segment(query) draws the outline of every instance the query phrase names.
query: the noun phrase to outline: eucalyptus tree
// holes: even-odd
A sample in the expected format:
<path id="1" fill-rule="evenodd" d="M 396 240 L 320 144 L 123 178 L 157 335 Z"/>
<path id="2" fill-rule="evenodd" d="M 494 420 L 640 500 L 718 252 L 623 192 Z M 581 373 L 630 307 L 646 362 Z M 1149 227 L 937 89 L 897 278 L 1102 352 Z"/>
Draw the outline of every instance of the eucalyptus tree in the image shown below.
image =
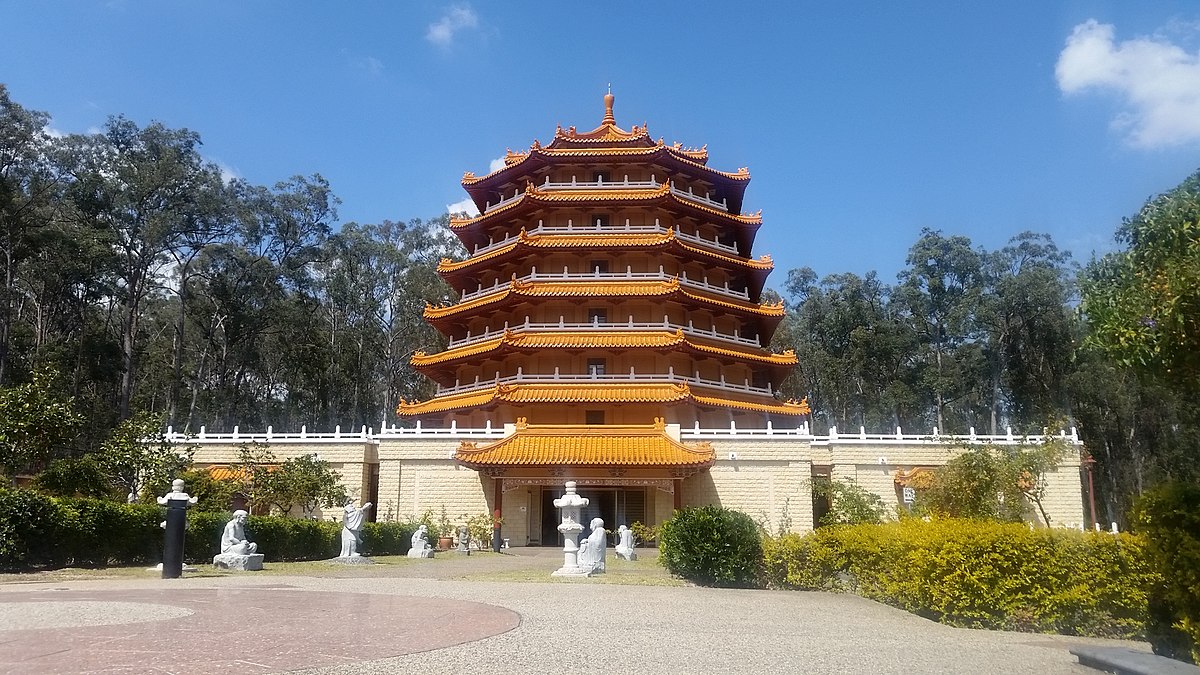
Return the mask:
<path id="1" fill-rule="evenodd" d="M 901 273 L 898 291 L 907 307 L 912 327 L 919 336 L 922 356 L 927 362 L 925 384 L 932 393 L 934 417 L 938 428 L 945 430 L 948 407 L 954 406 L 954 421 L 958 424 L 973 422 L 977 414 L 978 396 L 972 396 L 982 359 L 974 339 L 977 334 L 974 311 L 980 301 L 984 286 L 983 257 L 965 236 L 944 236 L 941 232 L 925 228 L 905 259 L 909 268 Z"/>
<path id="2" fill-rule="evenodd" d="M 47 131 L 49 116 L 44 112 L 28 110 L 10 99 L 6 86 L 0 83 L 0 254 L 3 267 L 3 285 L 0 289 L 0 387 L 11 380 L 11 344 L 13 325 L 20 302 L 21 269 L 23 262 L 37 251 L 36 233 L 45 228 L 51 219 L 50 213 L 59 184 L 49 156 L 52 140 Z"/>
<path id="3" fill-rule="evenodd" d="M 808 395 L 815 415 L 825 417 L 828 425 L 899 426 L 917 423 L 924 418 L 919 392 L 916 336 L 906 319 L 904 306 L 894 300 L 892 288 L 879 281 L 873 272 L 862 277 L 852 274 L 830 275 L 817 284 L 811 268 L 790 271 L 786 289 L 790 295 L 788 320 L 774 342 L 778 348 L 795 348 L 799 361 L 798 368 L 803 386 L 791 395 Z"/>
<path id="4" fill-rule="evenodd" d="M 322 387 L 312 376 L 314 358 L 322 363 L 324 346 L 311 318 L 321 312 L 315 292 L 317 284 L 316 265 L 325 253 L 323 246 L 336 215 L 336 198 L 322 176 L 296 177 L 268 188 L 237 181 L 231 188 L 234 194 L 235 226 L 223 240 L 208 246 L 195 262 L 195 279 L 186 310 L 199 337 L 199 353 L 191 354 L 188 381 L 191 397 L 184 425 L 190 425 L 199 411 L 218 426 L 289 422 L 288 411 L 297 405 L 319 410 L 327 399 L 311 394 Z"/>
<path id="5" fill-rule="evenodd" d="M 223 185 L 218 167 L 200 157 L 200 135 L 185 129 L 171 129 L 156 121 L 143 128 L 121 115 L 109 119 L 100 133 L 67 138 L 66 169 L 72 180 L 68 193 L 72 207 L 81 219 L 104 232 L 113 251 L 115 278 L 113 301 L 118 311 L 114 324 L 119 338 L 122 371 L 117 406 L 121 420 L 127 418 L 138 381 L 139 330 L 147 297 L 164 289 L 171 254 L 207 239 L 222 222 Z"/>
<path id="6" fill-rule="evenodd" d="M 987 380 L 990 386 L 989 423 L 991 433 L 996 434 L 1002 422 L 1038 426 L 1064 413 L 1068 405 L 1064 384 L 1071 370 L 1075 335 L 1075 320 L 1070 305 L 1073 294 L 1072 271 L 1069 253 L 1059 249 L 1048 235 L 1024 232 L 1012 238 L 1008 245 L 998 251 L 983 253 L 985 289 L 974 312 L 987 360 Z"/>

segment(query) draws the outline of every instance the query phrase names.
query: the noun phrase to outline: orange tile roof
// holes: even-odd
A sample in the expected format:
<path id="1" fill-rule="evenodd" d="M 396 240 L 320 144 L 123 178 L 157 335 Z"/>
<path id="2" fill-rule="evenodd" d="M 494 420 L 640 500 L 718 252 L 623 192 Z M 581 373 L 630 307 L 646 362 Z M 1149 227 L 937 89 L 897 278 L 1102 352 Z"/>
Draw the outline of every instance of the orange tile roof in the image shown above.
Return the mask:
<path id="1" fill-rule="evenodd" d="M 604 279 L 530 281 L 513 280 L 502 286 L 495 292 L 473 298 L 467 301 L 454 304 L 436 306 L 427 304 L 423 313 L 426 319 L 435 320 L 471 311 L 483 306 L 500 302 L 512 295 L 534 298 L 560 297 L 660 297 L 675 294 L 694 301 L 739 310 L 766 317 L 781 317 L 785 314 L 782 302 L 771 304 L 760 304 L 742 300 L 724 299 L 714 295 L 682 289 L 677 278 L 666 280 L 628 280 Z"/>
<path id="2" fill-rule="evenodd" d="M 685 149 L 679 144 L 667 145 L 660 139 L 654 146 L 642 146 L 582 147 L 544 147 L 535 142 L 527 152 L 514 152 L 508 149 L 503 159 L 505 166 L 486 174 L 478 176 L 472 172 L 464 172 L 462 183 L 464 187 L 470 187 L 490 180 L 504 171 L 516 175 L 511 169 L 527 162 L 534 163 L 533 170 L 553 159 L 585 157 L 591 159 L 611 158 L 624 161 L 636 158 L 656 159 L 669 161 L 673 160 L 684 166 L 700 170 L 704 173 L 738 183 L 747 183 L 751 177 L 748 167 L 740 167 L 734 172 L 721 171 L 707 166 L 708 155 L 707 148 Z"/>
<path id="3" fill-rule="evenodd" d="M 232 466 L 215 465 L 207 468 L 211 478 L 214 480 L 225 481 L 244 480 L 246 477 L 246 472 L 244 468 L 240 466 L 236 467 Z M 270 473 L 279 469 L 279 465 L 275 464 L 259 465 Z"/>
<path id="4" fill-rule="evenodd" d="M 514 252 L 519 247 L 542 248 L 580 248 L 601 249 L 667 246 L 677 246 L 683 251 L 743 268 L 768 273 L 774 268 L 771 256 L 765 255 L 758 259 L 738 257 L 691 244 L 678 238 L 673 229 L 663 233 L 622 233 L 618 231 L 607 233 L 529 234 L 523 228 L 518 234 L 518 240 L 488 252 L 459 261 L 442 258 L 436 268 L 439 273 L 451 273 L 474 267 Z"/>
<path id="5" fill-rule="evenodd" d="M 786 403 L 764 404 L 716 397 L 692 396 L 693 400 L 698 404 L 711 406 L 788 415 L 804 415 L 811 414 L 808 405 L 803 401 L 798 403 L 790 401 Z"/>
<path id="6" fill-rule="evenodd" d="M 526 191 L 516 199 L 503 206 L 473 217 L 463 218 L 451 217 L 449 223 L 452 230 L 461 230 L 493 218 L 500 214 L 505 213 L 527 202 L 548 204 L 559 203 L 627 202 L 631 201 L 648 202 L 658 200 L 668 200 L 682 206 L 703 212 L 707 215 L 721 218 L 742 225 L 759 227 L 762 223 L 761 211 L 751 214 L 736 214 L 711 207 L 670 192 L 670 184 L 665 182 L 658 188 L 649 188 L 621 190 L 614 189 L 542 190 L 531 184 L 526 186 Z"/>
<path id="7" fill-rule="evenodd" d="M 787 415 L 804 415 L 810 413 L 806 402 L 759 403 L 714 397 L 694 395 L 687 383 L 651 383 L 645 384 L 599 383 L 587 381 L 575 383 L 504 384 L 466 393 L 438 397 L 422 402 L 401 401 L 396 411 L 398 415 L 414 416 L 475 407 L 488 407 L 499 402 L 515 404 L 594 403 L 657 403 L 672 404 L 690 400 L 697 404 Z"/>
<path id="8" fill-rule="evenodd" d="M 401 401 L 396 412 L 400 415 L 420 415 L 474 407 L 486 407 L 498 402 L 519 404 L 562 403 L 671 403 L 685 400 L 691 396 L 688 385 L 681 383 L 615 384 L 588 382 L 578 383 L 504 384 L 470 392 L 437 397 L 421 402 Z"/>
<path id="9" fill-rule="evenodd" d="M 410 364 L 419 369 L 447 362 L 471 358 L 509 346 L 518 349 L 632 349 L 640 348 L 666 349 L 683 347 L 707 354 L 736 359 L 748 360 L 781 366 L 795 365 L 797 361 L 794 351 L 788 350 L 781 354 L 765 354 L 753 348 L 740 349 L 715 346 L 685 338 L 682 330 L 641 331 L 623 330 L 618 326 L 610 330 L 568 330 L 549 332 L 522 332 L 520 327 L 509 329 L 487 340 L 433 354 L 417 351 L 411 356 Z"/>
<path id="10" fill-rule="evenodd" d="M 472 468 L 503 466 L 535 466 L 704 468 L 714 464 L 715 453 L 711 445 L 703 443 L 691 448 L 668 436 L 660 419 L 655 424 L 634 426 L 526 425 L 520 420 L 515 432 L 502 440 L 479 447 L 475 443 L 463 442 L 454 456 L 458 462 Z"/>

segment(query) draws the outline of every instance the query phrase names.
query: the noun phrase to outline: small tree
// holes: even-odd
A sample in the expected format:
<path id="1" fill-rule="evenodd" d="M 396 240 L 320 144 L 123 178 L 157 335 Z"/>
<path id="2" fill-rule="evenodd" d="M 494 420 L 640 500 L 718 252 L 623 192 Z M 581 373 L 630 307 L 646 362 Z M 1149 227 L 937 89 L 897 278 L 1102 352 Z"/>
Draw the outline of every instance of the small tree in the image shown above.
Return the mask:
<path id="1" fill-rule="evenodd" d="M 1018 522 L 1023 520 L 1030 506 L 1036 507 L 1046 526 L 1051 522 L 1043 504 L 1046 486 L 1044 475 L 1058 466 L 1065 451 L 1062 441 L 1053 439 L 1037 445 L 1005 447 L 986 445 L 971 448 L 935 471 L 929 487 L 918 499 L 918 507 L 939 514 L 953 517 L 985 519 Z"/>
<path id="2" fill-rule="evenodd" d="M 60 396 L 54 390 L 55 373 L 48 371 L 40 370 L 34 373 L 32 382 L 0 389 L 0 472 L 9 477 L 39 467 L 57 452 L 69 446 L 74 439 L 82 418 L 75 412 L 73 398 Z"/>
<path id="3" fill-rule="evenodd" d="M 131 502 L 140 498 L 147 487 L 167 483 L 191 466 L 194 446 L 180 447 L 168 439 L 162 431 L 161 418 L 140 411 L 132 417 L 121 422 L 102 445 L 97 457 L 99 465 L 112 484 L 123 492 Z"/>
<path id="4" fill-rule="evenodd" d="M 812 482 L 812 491 L 816 497 L 828 499 L 830 507 L 828 512 L 821 517 L 820 525 L 853 524 L 878 524 L 883 522 L 888 514 L 888 509 L 879 496 L 860 487 L 856 482 L 835 480 L 825 477 L 817 477 Z"/>
<path id="5" fill-rule="evenodd" d="M 331 470 L 329 462 L 318 458 L 314 455 L 303 455 L 284 461 L 276 470 L 266 472 L 259 491 L 255 496 L 260 502 L 268 504 L 285 514 L 295 505 L 300 507 L 306 516 L 310 516 L 319 507 L 331 507 L 344 505 L 348 499 L 339 474 Z"/>

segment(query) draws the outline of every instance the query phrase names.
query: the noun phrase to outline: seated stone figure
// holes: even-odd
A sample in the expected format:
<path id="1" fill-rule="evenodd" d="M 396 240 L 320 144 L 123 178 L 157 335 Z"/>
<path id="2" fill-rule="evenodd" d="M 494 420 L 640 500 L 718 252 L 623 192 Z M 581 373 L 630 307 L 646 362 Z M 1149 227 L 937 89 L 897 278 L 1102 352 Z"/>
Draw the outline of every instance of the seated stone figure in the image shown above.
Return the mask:
<path id="1" fill-rule="evenodd" d="M 620 525 L 617 535 L 618 541 L 615 547 L 615 552 L 618 558 L 624 560 L 636 560 L 637 556 L 635 550 L 632 531 L 624 525 Z"/>
<path id="2" fill-rule="evenodd" d="M 257 544 L 249 541 L 246 537 L 244 528 L 247 518 L 247 512 L 243 510 L 238 510 L 233 513 L 233 517 L 226 525 L 223 532 L 221 542 L 221 553 L 228 553 L 238 555 L 249 555 L 257 552 Z"/>
<path id="3" fill-rule="evenodd" d="M 428 527 L 423 524 L 413 533 L 411 540 L 411 546 L 407 556 L 411 558 L 430 558 L 434 557 L 434 552 L 428 541 Z"/>
<path id="4" fill-rule="evenodd" d="M 247 512 L 243 510 L 238 510 L 233 513 L 233 518 L 227 523 L 223 531 L 220 543 L 221 553 L 213 557 L 213 565 L 221 569 L 251 571 L 262 570 L 263 554 L 257 553 L 257 544 L 248 540 L 245 531 L 245 525 L 247 518 Z"/>
<path id="5" fill-rule="evenodd" d="M 591 532 L 586 540 L 580 542 L 578 554 L 578 566 L 594 573 L 605 572 L 605 566 L 607 539 L 607 534 L 604 528 L 604 521 L 600 518 L 593 518 L 590 524 Z"/>

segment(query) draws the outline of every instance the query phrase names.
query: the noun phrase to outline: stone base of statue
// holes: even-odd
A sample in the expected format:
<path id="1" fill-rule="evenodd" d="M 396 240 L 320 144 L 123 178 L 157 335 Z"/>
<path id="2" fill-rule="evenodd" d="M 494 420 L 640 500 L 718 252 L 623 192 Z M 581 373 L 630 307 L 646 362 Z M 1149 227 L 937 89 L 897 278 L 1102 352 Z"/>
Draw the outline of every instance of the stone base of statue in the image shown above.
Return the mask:
<path id="1" fill-rule="evenodd" d="M 586 578 L 598 573 L 596 570 L 587 567 L 575 566 L 567 566 L 565 565 L 552 573 L 553 577 L 575 577 Z"/>
<path id="2" fill-rule="evenodd" d="M 424 549 L 410 549 L 407 555 L 410 558 L 434 558 L 435 550 L 431 548 L 426 548 Z"/>
<path id="3" fill-rule="evenodd" d="M 264 554 L 241 554 L 225 553 L 214 556 L 213 561 L 213 565 L 218 569 L 234 571 L 261 571 L 263 567 Z"/>
<path id="4" fill-rule="evenodd" d="M 632 549 L 627 549 L 619 546 L 614 549 L 616 557 L 619 559 L 627 561 L 633 561 L 637 560 L 637 553 Z"/>
<path id="5" fill-rule="evenodd" d="M 374 561 L 366 556 L 357 555 L 353 556 L 340 556 L 326 561 L 331 564 L 344 565 L 367 565 L 374 564 Z"/>

